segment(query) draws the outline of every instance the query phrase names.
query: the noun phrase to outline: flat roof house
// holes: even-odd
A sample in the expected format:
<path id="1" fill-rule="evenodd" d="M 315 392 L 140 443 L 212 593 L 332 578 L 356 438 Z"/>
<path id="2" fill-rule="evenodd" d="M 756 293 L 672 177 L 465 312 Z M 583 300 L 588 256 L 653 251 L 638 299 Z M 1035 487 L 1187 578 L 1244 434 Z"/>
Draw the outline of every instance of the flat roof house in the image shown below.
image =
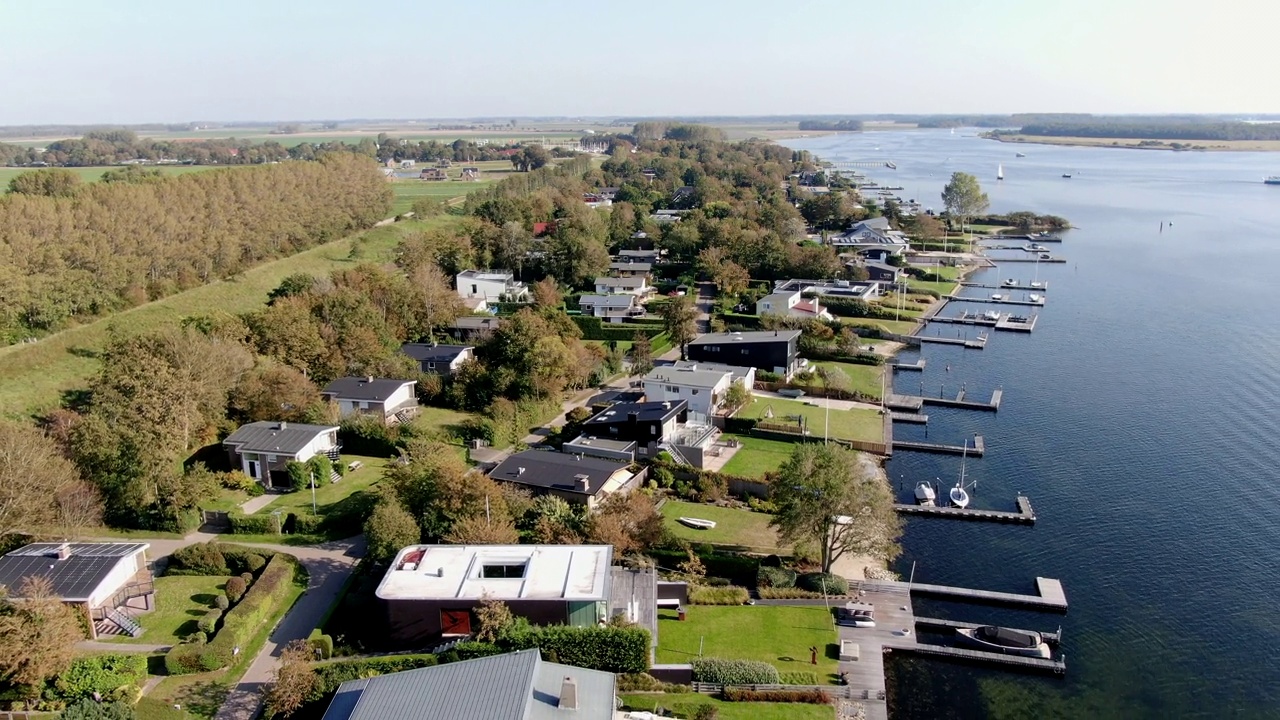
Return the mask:
<path id="1" fill-rule="evenodd" d="M 412 545 L 399 552 L 374 593 L 385 605 L 390 636 L 395 645 L 421 644 L 445 637 L 471 634 L 474 628 L 473 612 L 486 597 L 503 601 L 516 616 L 524 617 L 534 624 L 564 624 L 589 627 L 607 618 L 613 547 L 608 545 Z"/>
<path id="2" fill-rule="evenodd" d="M 862 282 L 843 280 L 823 280 L 792 279 L 775 283 L 774 293 L 793 292 L 798 291 L 806 295 L 813 295 L 855 299 L 870 301 L 880 297 L 880 283 L 872 281 Z"/>
<path id="3" fill-rule="evenodd" d="M 691 420 L 698 424 L 709 424 L 709 416 L 715 414 L 723 404 L 724 396 L 732 383 L 732 374 L 726 371 L 716 371 L 692 368 L 676 368 L 669 365 L 652 369 L 641 381 L 648 400 L 658 402 L 669 402 L 686 401 Z"/>
<path id="4" fill-rule="evenodd" d="M 466 270 L 456 275 L 456 289 L 461 299 L 469 301 L 500 302 L 526 302 L 529 298 L 528 286 L 515 280 L 513 272 L 503 270 Z"/>
<path id="5" fill-rule="evenodd" d="M 332 380 L 321 392 L 322 397 L 338 406 L 340 417 L 369 416 L 377 418 L 385 424 L 395 424 L 408 421 L 419 408 L 415 392 L 416 381 L 366 377 L 346 377 Z"/>
<path id="6" fill-rule="evenodd" d="M 611 493 L 631 491 L 637 477 L 622 462 L 594 457 L 586 457 L 543 450 L 526 450 L 511 455 L 488 473 L 492 479 L 526 487 L 536 495 L 549 494 L 573 502 L 593 507 Z"/>
<path id="7" fill-rule="evenodd" d="M 612 673 L 543 661 L 537 648 L 509 653 L 347 681 L 340 685 L 322 720 L 612 720 L 615 716 L 616 679 Z"/>
<path id="8" fill-rule="evenodd" d="M 154 585 L 145 554 L 149 543 L 104 542 L 100 543 L 34 543 L 12 551 L 0 558 L 0 590 L 10 597 L 20 597 L 24 579 L 31 577 L 46 578 L 51 584 L 53 593 L 63 602 L 74 607 L 85 616 L 91 637 L 127 633 L 136 636 L 142 632 L 133 616 L 154 609 Z"/>
<path id="9" fill-rule="evenodd" d="M 772 314 L 787 317 L 812 318 L 828 320 L 832 319 L 831 314 L 815 299 L 802 298 L 801 291 L 791 291 L 775 292 L 761 298 L 756 304 L 756 315 Z"/>
<path id="10" fill-rule="evenodd" d="M 608 442 L 630 444 L 639 457 L 653 457 L 659 452 L 665 450 L 678 460 L 702 468 L 703 450 L 713 445 L 720 434 L 708 423 L 689 422 L 688 404 L 685 400 L 617 403 L 583 423 L 583 435 L 575 441 L 588 447 Z M 570 452 L 570 444 L 566 444 L 564 452 Z M 576 444 L 572 451 L 578 452 Z"/>
<path id="11" fill-rule="evenodd" d="M 433 373 L 443 376 L 449 376 L 468 360 L 474 358 L 474 350 L 471 346 L 463 345 L 441 345 L 430 343 L 407 343 L 402 345 L 401 352 L 418 362 L 422 373 Z"/>
<path id="12" fill-rule="evenodd" d="M 335 461 L 339 458 L 338 427 L 269 421 L 259 421 L 241 426 L 223 441 L 223 446 L 227 450 L 233 465 L 268 488 L 279 486 L 291 487 L 286 470 L 287 462 L 304 462 L 321 453 Z"/>
<path id="13" fill-rule="evenodd" d="M 788 379 L 802 367 L 803 363 L 799 356 L 798 345 L 801 330 L 775 330 L 752 332 L 712 333 L 701 335 L 688 344 L 687 351 L 690 360 L 722 363 L 730 365 L 754 367 L 758 370 L 771 372 Z"/>
<path id="14" fill-rule="evenodd" d="M 497 317 L 482 315 L 469 315 L 456 318 L 450 325 L 450 334 L 457 340 L 462 342 L 486 338 L 500 327 L 502 319 Z"/>
<path id="15" fill-rule="evenodd" d="M 599 277 L 594 280 L 595 293 L 600 294 L 632 294 L 638 296 L 643 296 L 654 290 L 648 285 L 646 277 L 641 276 L 635 277 Z"/>

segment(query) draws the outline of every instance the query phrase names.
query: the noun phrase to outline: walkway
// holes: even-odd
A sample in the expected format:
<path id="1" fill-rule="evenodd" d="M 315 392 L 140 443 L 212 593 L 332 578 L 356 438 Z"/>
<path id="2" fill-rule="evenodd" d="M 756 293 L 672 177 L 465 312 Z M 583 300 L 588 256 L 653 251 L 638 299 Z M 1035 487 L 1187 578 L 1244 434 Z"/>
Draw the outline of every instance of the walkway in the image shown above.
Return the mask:
<path id="1" fill-rule="evenodd" d="M 592 398 L 604 392 L 612 390 L 630 390 L 631 376 L 623 376 L 614 378 L 611 382 L 603 386 L 590 388 L 580 391 L 562 403 L 561 408 L 562 412 L 549 422 L 539 428 L 539 431 L 531 433 L 522 439 L 523 443 L 531 447 L 540 445 L 546 437 L 543 431 L 564 426 L 567 421 L 567 413 L 577 408 L 586 406 Z"/>
<path id="2" fill-rule="evenodd" d="M 241 511 L 247 515 L 254 514 L 259 510 L 273 502 L 279 496 L 274 494 L 265 494 L 252 498 L 240 505 Z"/>
<path id="3" fill-rule="evenodd" d="M 90 640 L 76 642 L 75 647 L 80 650 L 95 652 L 136 653 L 144 653 L 149 654 L 164 653 L 171 649 L 172 645 L 130 643 L 124 642 L 116 643 Z"/>

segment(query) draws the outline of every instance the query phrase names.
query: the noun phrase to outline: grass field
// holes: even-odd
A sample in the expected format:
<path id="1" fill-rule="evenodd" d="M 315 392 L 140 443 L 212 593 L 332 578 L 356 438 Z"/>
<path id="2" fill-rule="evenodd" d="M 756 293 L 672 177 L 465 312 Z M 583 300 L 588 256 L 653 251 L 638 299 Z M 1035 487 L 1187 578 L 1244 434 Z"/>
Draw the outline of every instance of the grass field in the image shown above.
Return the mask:
<path id="1" fill-rule="evenodd" d="M 422 198 L 431 198 L 446 202 L 462 197 L 471 192 L 492 184 L 493 179 L 470 182 L 444 181 L 428 181 L 408 179 L 392 181 L 391 187 L 395 197 L 392 208 L 393 214 L 400 215 L 410 210 L 415 202 Z"/>
<path id="2" fill-rule="evenodd" d="M 57 406 L 64 391 L 82 387 L 100 368 L 97 353 L 105 345 L 109 328 L 114 325 L 127 332 L 143 332 L 174 324 L 184 317 L 199 314 L 239 314 L 264 306 L 268 293 L 291 273 L 305 272 L 320 275 L 360 262 L 388 260 L 400 239 L 408 232 L 457 222 L 455 217 L 446 215 L 422 221 L 408 221 L 370 230 L 256 267 L 231 280 L 220 281 L 184 292 L 45 337 L 35 343 L 12 345 L 0 350 L 0 416 L 21 417 Z M 349 255 L 354 238 L 361 238 L 363 251 L 360 259 L 350 260 Z"/>
<path id="3" fill-rule="evenodd" d="M 868 365 L 829 361 L 821 361 L 816 363 L 818 366 L 836 368 L 843 372 L 848 379 L 846 389 L 864 394 L 878 399 L 881 395 L 882 389 L 882 378 L 885 370 L 884 366 Z"/>
<path id="4" fill-rule="evenodd" d="M 742 445 L 722 469 L 723 473 L 745 477 L 760 478 L 766 473 L 776 471 L 790 456 L 795 447 L 794 443 L 762 439 L 746 436 L 726 434 L 722 437 L 736 439 Z"/>
<path id="5" fill-rule="evenodd" d="M 800 401 L 779 398 L 754 396 L 752 402 L 739 411 L 738 417 L 763 419 L 767 409 L 772 409 L 772 422 L 786 422 L 786 416 L 802 415 L 805 419 L 810 437 L 823 438 L 827 409 L 823 406 L 810 405 Z M 884 438 L 883 421 L 878 410 L 858 408 L 847 410 L 831 408 L 830 413 L 830 436 L 839 439 L 881 442 Z"/>
<path id="6" fill-rule="evenodd" d="M 690 541 L 737 547 L 765 553 L 775 553 L 778 549 L 777 534 L 769 525 L 770 515 L 749 510 L 720 507 L 713 505 L 672 500 L 668 500 L 663 506 L 661 511 L 667 528 L 673 535 Z M 717 527 L 707 530 L 697 530 L 678 523 L 677 517 L 693 517 L 715 521 Z"/>
<path id="7" fill-rule="evenodd" d="M 686 608 L 687 619 L 681 623 L 673 610 L 659 610 L 658 646 L 656 658 L 658 663 L 686 663 L 699 656 L 700 647 L 702 656 L 763 661 L 776 666 L 780 672 L 817 672 L 820 683 L 834 682 L 837 668 L 838 638 L 830 612 L 822 606 L 691 606 Z M 810 665 L 810 647 L 818 647 L 818 666 Z"/>
<path id="8" fill-rule="evenodd" d="M 882 330 L 898 334 L 906 335 L 914 331 L 916 324 L 914 321 L 905 320 L 899 321 L 889 320 L 858 318 L 840 318 L 841 323 L 854 327 L 878 328 Z"/>
<path id="9" fill-rule="evenodd" d="M 717 708 L 716 720 L 835 720 L 835 708 L 828 705 L 819 705 L 790 703 L 728 702 L 716 699 L 712 696 L 693 693 L 679 694 L 651 694 L 619 695 L 628 710 L 654 712 L 659 708 L 674 712 L 678 717 L 692 718 L 699 707 L 707 705 Z"/>
<path id="10" fill-rule="evenodd" d="M 177 644 L 186 636 L 197 631 L 197 623 L 211 608 L 215 597 L 223 594 L 227 578 L 215 576 L 168 576 L 155 579 L 155 610 L 138 616 L 138 621 L 144 631 L 140 637 L 117 636 L 109 639 L 123 643 L 166 644 Z"/>
<path id="11" fill-rule="evenodd" d="M 177 175 L 210 170 L 249 166 L 223 165 L 169 165 L 167 166 L 146 166 L 146 170 L 157 169 L 167 175 Z M 83 167 L 61 168 L 71 171 L 80 176 L 84 182 L 93 182 L 99 180 L 105 171 L 122 168 L 117 167 Z M 7 192 L 9 183 L 12 178 L 22 173 L 43 168 L 28 168 L 0 167 L 0 192 Z"/>

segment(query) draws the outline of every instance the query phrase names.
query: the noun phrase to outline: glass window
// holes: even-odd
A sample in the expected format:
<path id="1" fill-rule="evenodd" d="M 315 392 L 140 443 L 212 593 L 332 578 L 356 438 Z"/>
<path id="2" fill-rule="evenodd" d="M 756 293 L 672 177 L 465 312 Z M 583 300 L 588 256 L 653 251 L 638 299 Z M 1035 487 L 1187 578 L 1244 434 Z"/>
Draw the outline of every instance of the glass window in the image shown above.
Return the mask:
<path id="1" fill-rule="evenodd" d="M 526 563 L 512 563 L 510 564 L 486 564 L 481 567 L 481 577 L 487 579 L 501 579 L 524 578 L 526 567 Z"/>

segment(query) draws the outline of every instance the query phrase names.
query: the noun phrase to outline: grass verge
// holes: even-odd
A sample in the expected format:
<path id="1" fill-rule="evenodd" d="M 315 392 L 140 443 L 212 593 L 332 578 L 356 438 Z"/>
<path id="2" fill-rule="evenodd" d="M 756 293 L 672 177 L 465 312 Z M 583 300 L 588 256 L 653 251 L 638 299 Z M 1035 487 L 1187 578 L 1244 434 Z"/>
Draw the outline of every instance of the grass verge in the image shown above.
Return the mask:
<path id="1" fill-rule="evenodd" d="M 756 552 L 776 553 L 779 547 L 776 533 L 769 525 L 770 515 L 745 509 L 726 508 L 705 504 L 670 500 L 663 505 L 661 511 L 667 528 L 673 535 L 691 542 L 730 546 Z M 678 522 L 678 517 L 693 517 L 715 521 L 717 527 L 707 530 L 700 530 L 688 527 Z"/>
<path id="2" fill-rule="evenodd" d="M 732 703 L 716 699 L 712 696 L 693 693 L 679 694 L 624 694 L 619 697 L 627 710 L 657 712 L 659 708 L 673 712 L 679 717 L 692 718 L 699 707 L 709 705 L 717 709 L 716 720 L 834 720 L 835 708 L 831 706 L 788 703 L 766 703 L 754 702 Z"/>

